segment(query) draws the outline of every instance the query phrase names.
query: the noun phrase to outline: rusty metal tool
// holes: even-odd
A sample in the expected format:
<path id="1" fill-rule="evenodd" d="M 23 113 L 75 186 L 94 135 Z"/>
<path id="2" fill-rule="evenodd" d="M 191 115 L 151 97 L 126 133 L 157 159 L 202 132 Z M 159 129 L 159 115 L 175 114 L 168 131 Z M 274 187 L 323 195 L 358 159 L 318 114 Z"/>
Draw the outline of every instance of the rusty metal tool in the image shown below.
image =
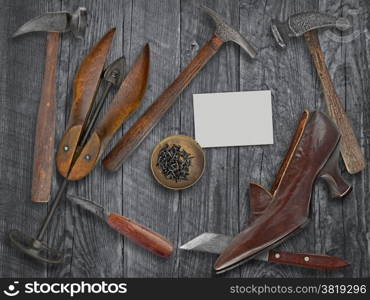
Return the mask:
<path id="1" fill-rule="evenodd" d="M 324 269 L 322 270 L 343 268 L 349 265 L 348 262 L 338 257 L 323 254 L 307 253 L 296 253 L 278 250 L 268 250 L 263 252 L 254 258 L 256 260 L 270 262 L 293 265 L 301 267 L 316 269 Z M 215 233 L 205 232 L 192 239 L 180 247 L 180 249 L 194 251 L 211 253 L 212 254 L 221 254 L 227 247 L 230 244 L 234 237 Z"/>
<path id="2" fill-rule="evenodd" d="M 215 12 L 209 8 L 203 7 L 206 13 L 212 18 L 216 25 L 216 30 L 213 36 L 202 48 L 187 67 L 183 70 L 175 80 L 154 102 L 121 139 L 103 161 L 104 167 L 111 171 L 117 171 L 121 165 L 127 158 L 141 143 L 174 103 L 183 90 L 189 85 L 192 80 L 207 63 L 218 51 L 225 42 L 231 41 L 237 44 L 253 58 L 256 54 L 255 48 L 237 31 L 230 26 Z"/>
<path id="3" fill-rule="evenodd" d="M 267 250 L 254 257 L 255 260 L 286 264 L 315 269 L 334 269 L 343 268 L 349 265 L 348 262 L 338 257 L 323 254 L 305 253 L 298 253 L 276 250 Z M 230 244 L 235 237 L 207 232 L 197 236 L 180 247 L 180 249 L 192 251 L 197 251 L 215 254 L 221 254 Z M 254 223 L 257 219 L 261 217 L 272 201 L 272 194 L 258 184 L 250 183 L 249 193 L 250 207 L 251 214 L 245 227 Z"/>
<path id="4" fill-rule="evenodd" d="M 73 195 L 67 195 L 67 198 L 84 209 L 97 216 L 108 224 L 112 228 L 119 233 L 142 247 L 162 257 L 169 257 L 173 251 L 173 246 L 167 239 L 138 223 L 128 218 L 115 213 L 108 212 L 105 208 L 89 200 Z"/>
<path id="5" fill-rule="evenodd" d="M 85 7 L 79 7 L 75 12 L 71 14 L 67 12 L 57 12 L 47 13 L 31 20 L 20 27 L 13 36 L 13 38 L 30 32 L 41 31 L 47 31 L 47 45 L 41 96 L 39 104 L 36 128 L 33 159 L 32 192 L 32 201 L 37 202 L 47 202 L 50 200 L 51 188 L 51 181 L 53 169 L 54 157 L 55 123 L 55 113 L 56 76 L 57 62 L 60 45 L 60 33 L 71 31 L 76 38 L 83 38 L 85 31 L 87 22 L 87 13 Z"/>
<path id="6" fill-rule="evenodd" d="M 55 249 L 50 248 L 42 242 L 49 224 L 69 182 L 82 178 L 92 171 L 105 147 L 122 124 L 140 104 L 146 89 L 149 70 L 149 46 L 146 45 L 123 82 L 122 69 L 122 60 L 115 61 L 112 66 L 107 68 L 103 77 L 103 81 L 107 81 L 109 90 L 112 85 L 119 85 L 118 90 L 104 117 L 100 119 L 94 127 L 90 125 L 95 123 L 98 116 L 95 112 L 100 109 L 101 105 L 99 101 L 95 104 L 97 91 L 102 83 L 102 77 L 105 63 L 116 29 L 112 29 L 102 37 L 85 58 L 81 64 L 74 81 L 74 91 L 70 115 L 66 131 L 59 145 L 56 158 L 58 171 L 64 178 L 52 206 L 39 231 L 36 238 L 30 237 L 17 230 L 11 231 L 9 235 L 13 245 L 28 255 L 45 262 L 52 263 L 62 263 L 63 253 Z M 107 93 L 105 91 L 100 101 L 104 100 Z"/>
<path id="7" fill-rule="evenodd" d="M 336 91 L 326 64 L 324 54 L 320 45 L 317 29 L 324 28 L 336 28 L 343 31 L 348 29 L 352 26 L 346 18 L 337 18 L 327 14 L 316 12 L 304 12 L 290 16 L 284 23 L 273 19 L 271 27 L 272 32 L 279 46 L 283 48 L 287 46 L 288 39 L 292 37 L 299 37 L 303 35 L 307 44 L 322 85 L 327 110 L 329 115 L 337 126 L 341 134 L 340 151 L 348 173 L 354 174 L 363 170 L 366 166 L 366 162 L 359 143 L 357 139 L 353 128 L 340 99 Z"/>

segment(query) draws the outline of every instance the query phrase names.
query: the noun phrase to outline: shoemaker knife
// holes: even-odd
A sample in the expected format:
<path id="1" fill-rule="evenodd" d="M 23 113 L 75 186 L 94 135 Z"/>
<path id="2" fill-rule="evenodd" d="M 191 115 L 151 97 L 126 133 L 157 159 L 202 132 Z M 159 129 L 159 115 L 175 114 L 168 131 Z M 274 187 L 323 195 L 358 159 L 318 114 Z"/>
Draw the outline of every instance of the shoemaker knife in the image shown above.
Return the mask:
<path id="1" fill-rule="evenodd" d="M 255 260 L 286 264 L 315 269 L 323 269 L 323 270 L 344 268 L 350 264 L 348 262 L 340 258 L 333 256 L 319 254 L 299 253 L 294 253 L 283 251 L 269 250 L 263 252 L 254 258 Z M 198 236 L 181 246 L 180 249 L 211 253 L 214 254 L 221 254 L 231 242 L 234 237 L 221 234 L 211 233 L 206 232 Z"/>
<path id="2" fill-rule="evenodd" d="M 67 195 L 67 198 L 84 209 L 94 214 L 106 222 L 109 226 L 122 235 L 144 248 L 154 253 L 163 257 L 170 257 L 173 251 L 173 246 L 167 239 L 130 219 L 115 213 L 107 212 L 105 208 L 89 200 L 77 196 Z"/>

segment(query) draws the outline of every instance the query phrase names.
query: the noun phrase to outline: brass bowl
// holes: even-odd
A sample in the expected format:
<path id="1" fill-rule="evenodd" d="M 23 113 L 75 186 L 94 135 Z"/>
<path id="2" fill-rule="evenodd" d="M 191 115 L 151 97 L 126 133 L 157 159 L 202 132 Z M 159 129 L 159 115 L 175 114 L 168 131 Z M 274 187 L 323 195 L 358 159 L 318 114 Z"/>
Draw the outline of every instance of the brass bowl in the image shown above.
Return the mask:
<path id="1" fill-rule="evenodd" d="M 188 136 L 182 135 L 174 135 L 166 138 L 159 142 L 153 150 L 151 157 L 151 168 L 154 178 L 163 186 L 169 189 L 178 190 L 186 189 L 193 185 L 199 180 L 203 173 L 205 168 L 205 156 L 203 151 L 199 144 L 195 140 Z M 160 152 L 166 145 L 167 143 L 170 147 L 175 144 L 180 145 L 183 150 L 190 154 L 193 158 L 189 170 L 189 174 L 186 180 L 180 180 L 176 182 L 175 180 L 166 178 L 162 173 L 162 171 L 157 165 L 158 157 Z"/>

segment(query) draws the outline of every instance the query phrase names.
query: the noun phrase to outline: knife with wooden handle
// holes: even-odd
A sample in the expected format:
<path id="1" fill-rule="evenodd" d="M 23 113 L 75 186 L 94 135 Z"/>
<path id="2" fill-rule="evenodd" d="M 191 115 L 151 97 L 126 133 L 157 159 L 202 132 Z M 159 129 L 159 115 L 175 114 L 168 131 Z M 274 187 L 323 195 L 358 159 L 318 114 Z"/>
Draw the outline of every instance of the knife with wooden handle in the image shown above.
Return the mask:
<path id="1" fill-rule="evenodd" d="M 173 252 L 173 245 L 165 238 L 157 233 L 130 219 L 115 213 L 106 212 L 106 210 L 101 206 L 89 200 L 76 196 L 68 195 L 67 197 L 73 202 L 88 211 L 99 217 L 103 220 L 112 228 L 135 243 L 148 250 L 158 255 L 166 258 L 170 257 Z"/>
<path id="2" fill-rule="evenodd" d="M 343 268 L 350 265 L 348 262 L 340 258 L 333 256 L 319 254 L 305 253 L 294 253 L 283 251 L 267 250 L 254 257 L 253 259 L 263 261 L 286 264 L 315 269 L 321 269 L 326 270 Z M 221 234 L 209 233 L 203 233 L 181 246 L 180 249 L 187 250 L 211 253 L 214 254 L 221 254 L 230 243 L 233 237 Z"/>

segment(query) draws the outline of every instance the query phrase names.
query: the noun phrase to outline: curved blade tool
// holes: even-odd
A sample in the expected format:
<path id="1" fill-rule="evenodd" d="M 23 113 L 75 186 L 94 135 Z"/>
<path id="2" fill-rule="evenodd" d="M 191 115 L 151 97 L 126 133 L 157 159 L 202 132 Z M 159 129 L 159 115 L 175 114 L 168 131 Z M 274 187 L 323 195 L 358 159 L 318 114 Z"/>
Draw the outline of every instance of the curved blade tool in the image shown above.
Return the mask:
<path id="1" fill-rule="evenodd" d="M 257 256 L 254 257 L 255 260 L 286 264 L 294 265 L 302 267 L 317 269 L 334 269 L 343 268 L 349 265 L 348 262 L 338 257 L 320 254 L 304 253 L 296 253 L 283 251 L 269 250 L 263 252 Z M 203 233 L 181 246 L 180 249 L 187 250 L 211 253 L 214 254 L 220 254 L 224 251 L 234 237 L 221 234 L 209 233 Z"/>
<path id="2" fill-rule="evenodd" d="M 68 195 L 67 197 L 73 202 L 102 219 L 112 228 L 119 233 L 144 248 L 158 255 L 165 257 L 169 257 L 173 251 L 173 245 L 166 239 L 157 233 L 132 220 L 118 214 L 108 212 L 101 206 L 89 200 L 76 196 Z"/>

